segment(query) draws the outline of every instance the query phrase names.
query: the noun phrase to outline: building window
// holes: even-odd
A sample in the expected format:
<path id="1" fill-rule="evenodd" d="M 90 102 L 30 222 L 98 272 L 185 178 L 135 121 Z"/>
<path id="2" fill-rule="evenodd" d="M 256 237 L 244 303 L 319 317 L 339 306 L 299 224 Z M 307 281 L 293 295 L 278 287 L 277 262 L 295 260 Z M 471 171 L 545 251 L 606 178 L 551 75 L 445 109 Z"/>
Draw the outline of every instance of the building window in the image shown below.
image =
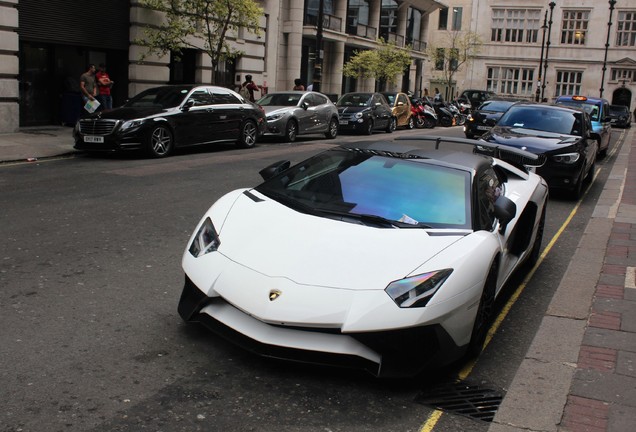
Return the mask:
<path id="1" fill-rule="evenodd" d="M 611 68 L 611 76 L 610 81 L 617 82 L 636 82 L 636 70 L 632 69 L 627 69 Z"/>
<path id="2" fill-rule="evenodd" d="M 616 45 L 619 46 L 636 46 L 636 11 L 619 11 L 618 16 L 617 34 Z"/>
<path id="3" fill-rule="evenodd" d="M 452 21 L 452 30 L 459 31 L 462 29 L 462 7 L 455 7 L 453 8 Z"/>
<path id="4" fill-rule="evenodd" d="M 534 74 L 534 68 L 515 68 L 503 66 L 488 68 L 487 90 L 502 94 L 510 94 L 520 96 L 533 96 Z"/>
<path id="5" fill-rule="evenodd" d="M 540 18 L 540 9 L 508 9 L 492 8 L 491 41 L 496 42 L 536 43 L 539 28 Z"/>
<path id="6" fill-rule="evenodd" d="M 395 0 L 382 0 L 382 5 L 380 19 L 380 37 L 387 41 L 394 40 L 389 35 L 397 35 L 397 30 L 398 14 L 397 16 L 398 5 Z M 399 43 L 398 46 L 402 46 Z"/>
<path id="7" fill-rule="evenodd" d="M 437 48 L 437 54 L 435 60 L 435 70 L 444 70 L 445 54 L 445 49 L 443 48 Z"/>
<path id="8" fill-rule="evenodd" d="M 581 93 L 582 73 L 581 71 L 557 71 L 556 88 L 555 93 L 555 97 L 566 95 L 579 94 Z"/>
<path id="9" fill-rule="evenodd" d="M 449 54 L 449 69 L 452 71 L 457 71 L 459 64 L 459 50 L 456 48 L 451 48 Z"/>
<path id="10" fill-rule="evenodd" d="M 589 15 L 589 11 L 563 11 L 563 16 L 561 36 L 561 44 L 578 45 L 585 45 L 586 36 L 588 27 Z"/>
<path id="11" fill-rule="evenodd" d="M 439 9 L 439 19 L 438 30 L 445 30 L 447 29 L 448 15 L 448 8 L 441 8 L 443 9 Z"/>

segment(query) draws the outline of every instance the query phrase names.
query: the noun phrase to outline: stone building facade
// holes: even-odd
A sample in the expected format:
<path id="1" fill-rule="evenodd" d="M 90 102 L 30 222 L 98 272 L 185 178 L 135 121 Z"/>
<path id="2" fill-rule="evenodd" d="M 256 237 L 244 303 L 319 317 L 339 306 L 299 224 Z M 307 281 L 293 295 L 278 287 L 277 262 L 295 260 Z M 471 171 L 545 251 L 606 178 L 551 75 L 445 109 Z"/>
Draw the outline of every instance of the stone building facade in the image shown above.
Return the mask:
<path id="1" fill-rule="evenodd" d="M 443 47 L 444 36 L 453 31 L 478 33 L 482 42 L 480 53 L 456 72 L 452 85 L 444 90 L 448 98 L 467 88 L 489 89 L 501 94 L 553 100 L 558 94 L 571 93 L 599 96 L 600 92 L 613 103 L 636 107 L 633 93 L 636 80 L 636 3 L 632 0 L 561 0 L 557 2 L 529 0 L 257 0 L 264 10 L 260 36 L 241 31 L 227 36 L 230 42 L 245 53 L 234 62 L 220 65 L 214 78 L 217 84 L 235 88 L 250 73 L 263 92 L 291 89 L 296 77 L 308 84 L 314 82 L 317 53 L 321 52 L 320 90 L 333 97 L 349 91 L 382 89 L 411 91 L 417 94 L 439 85 L 439 72 L 425 53 L 427 44 Z M 107 14 L 89 14 L 70 0 L 3 0 L 0 4 L 0 133 L 14 131 L 21 127 L 60 124 L 72 125 L 81 111 L 78 89 L 79 77 L 89 63 L 106 63 L 111 77 L 116 83 L 113 89 L 115 106 L 147 87 L 171 83 L 195 82 L 208 83 L 213 79 L 209 58 L 196 50 L 187 50 L 179 57 L 171 55 L 149 57 L 140 62 L 141 48 L 133 42 L 143 36 L 143 28 L 161 19 L 155 12 L 140 8 L 136 0 L 110 0 L 111 6 Z M 409 51 L 413 63 L 392 87 L 368 78 L 360 80 L 343 76 L 342 67 L 356 51 L 377 48 L 379 36 Z M 321 28 L 322 50 L 317 51 L 317 37 Z M 320 3 L 323 7 L 322 26 L 318 21 Z"/>

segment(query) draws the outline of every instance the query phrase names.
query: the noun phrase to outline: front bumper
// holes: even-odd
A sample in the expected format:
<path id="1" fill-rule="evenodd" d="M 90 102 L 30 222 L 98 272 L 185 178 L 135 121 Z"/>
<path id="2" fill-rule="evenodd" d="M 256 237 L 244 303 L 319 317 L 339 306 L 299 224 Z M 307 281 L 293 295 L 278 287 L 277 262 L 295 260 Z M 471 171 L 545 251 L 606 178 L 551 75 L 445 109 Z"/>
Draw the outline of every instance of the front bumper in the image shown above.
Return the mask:
<path id="1" fill-rule="evenodd" d="M 74 142 L 75 140 L 74 149 L 94 152 L 110 152 L 130 150 L 140 150 L 143 146 L 143 138 L 145 131 L 143 126 L 131 128 L 125 131 L 121 130 L 122 121 L 117 121 L 109 122 L 103 121 L 104 124 L 113 123 L 108 126 L 103 126 L 90 128 L 89 126 L 81 127 L 83 126 L 76 127 L 73 132 Z M 85 120 L 80 120 L 80 123 Z"/>
<path id="2" fill-rule="evenodd" d="M 217 334 L 246 349 L 262 356 L 306 363 L 360 369 L 379 377 L 399 377 L 414 376 L 428 368 L 440 367 L 459 358 L 464 354 L 466 347 L 458 347 L 441 325 L 436 324 L 383 331 L 344 333 L 338 328 L 305 327 L 269 324 L 243 312 L 220 297 L 209 297 L 186 276 L 178 308 L 179 315 L 187 322 L 199 322 Z"/>

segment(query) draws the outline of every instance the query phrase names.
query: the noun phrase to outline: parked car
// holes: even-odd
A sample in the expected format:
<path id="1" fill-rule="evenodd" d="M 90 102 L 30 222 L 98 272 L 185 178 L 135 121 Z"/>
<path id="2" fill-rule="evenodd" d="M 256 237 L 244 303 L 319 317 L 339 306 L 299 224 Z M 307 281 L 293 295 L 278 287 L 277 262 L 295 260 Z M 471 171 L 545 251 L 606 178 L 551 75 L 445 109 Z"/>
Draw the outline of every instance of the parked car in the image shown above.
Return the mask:
<path id="1" fill-rule="evenodd" d="M 609 147 L 611 135 L 611 121 L 609 103 L 606 99 L 595 98 L 578 95 L 573 95 L 565 96 L 559 96 L 556 100 L 556 104 L 569 106 L 585 110 L 590 116 L 594 130 L 599 138 L 599 156 L 605 156 Z"/>
<path id="2" fill-rule="evenodd" d="M 290 161 L 281 161 L 260 171 L 265 181 L 256 187 L 236 190 L 219 199 L 203 216 L 187 244 L 182 261 L 186 279 L 177 311 L 186 322 L 198 322 L 233 342 L 263 356 L 313 363 L 358 368 L 379 376 L 409 376 L 455 360 L 466 353 L 477 355 L 481 351 L 496 297 L 514 271 L 538 260 L 546 216 L 548 188 L 542 177 L 501 160 L 459 151 L 431 150 L 433 142 L 475 143 L 459 138 L 429 137 L 394 142 L 356 142 L 333 148 L 290 167 Z M 535 155 L 516 149 L 508 150 L 522 158 L 536 159 Z"/>
<path id="3" fill-rule="evenodd" d="M 627 128 L 631 127 L 631 117 L 632 115 L 630 110 L 627 106 L 621 105 L 610 105 L 610 109 L 611 125 L 616 127 Z"/>
<path id="4" fill-rule="evenodd" d="M 406 127 L 409 129 L 413 129 L 415 125 L 415 120 L 412 114 L 411 107 L 411 103 L 407 94 L 400 92 L 383 92 L 382 94 L 387 100 L 392 109 L 393 114 L 396 118 L 397 122 L 397 127 Z"/>
<path id="5" fill-rule="evenodd" d="M 594 131 L 590 117 L 585 111 L 564 106 L 539 104 L 526 102 L 513 105 L 502 116 L 494 127 L 481 138 L 484 142 L 520 148 L 539 155 L 540 159 L 538 164 L 534 164 L 530 168 L 543 177 L 551 188 L 569 191 L 574 198 L 580 198 L 584 181 L 593 178 L 595 163 L 597 157 L 599 134 Z M 492 148 L 478 148 L 478 152 L 493 154 Z M 502 159 L 508 158 L 507 154 L 501 154 Z"/>
<path id="6" fill-rule="evenodd" d="M 267 127 L 266 135 L 282 137 L 288 142 L 294 142 L 298 135 L 323 133 L 329 140 L 337 137 L 339 124 L 338 112 L 334 103 L 330 101 L 326 95 L 317 92 L 289 91 L 287 92 L 277 92 L 266 94 L 255 103 L 262 107 L 266 113 Z"/>
<path id="7" fill-rule="evenodd" d="M 497 96 L 494 92 L 486 90 L 472 89 L 467 89 L 462 92 L 459 98 L 469 101 L 473 109 L 475 109 L 481 105 L 485 101 L 493 98 Z"/>
<path id="8" fill-rule="evenodd" d="M 522 101 L 519 99 L 515 99 L 497 98 L 497 97 L 484 102 L 478 107 L 468 114 L 466 123 L 464 125 L 464 132 L 466 137 L 470 139 L 481 136 L 482 135 L 493 127 L 497 121 L 509 107 L 516 103 Z"/>
<path id="9" fill-rule="evenodd" d="M 73 132 L 76 149 L 91 152 L 102 152 L 142 150 L 152 157 L 164 157 L 170 155 L 175 148 L 221 142 L 235 142 L 240 147 L 248 148 L 254 146 L 257 140 L 265 131 L 266 127 L 264 111 L 253 103 L 247 101 L 234 91 L 222 87 L 193 85 L 174 85 L 151 88 L 140 93 L 128 101 L 122 106 L 109 111 L 96 112 L 78 121 Z"/>
<path id="10" fill-rule="evenodd" d="M 375 130 L 383 130 L 389 133 L 393 132 L 397 126 L 397 118 L 392 114 L 392 109 L 383 95 L 379 93 L 375 93 L 354 92 L 342 95 L 338 100 L 336 105 L 339 115 L 339 121 L 340 131 L 350 131 L 362 133 L 370 135 Z"/>

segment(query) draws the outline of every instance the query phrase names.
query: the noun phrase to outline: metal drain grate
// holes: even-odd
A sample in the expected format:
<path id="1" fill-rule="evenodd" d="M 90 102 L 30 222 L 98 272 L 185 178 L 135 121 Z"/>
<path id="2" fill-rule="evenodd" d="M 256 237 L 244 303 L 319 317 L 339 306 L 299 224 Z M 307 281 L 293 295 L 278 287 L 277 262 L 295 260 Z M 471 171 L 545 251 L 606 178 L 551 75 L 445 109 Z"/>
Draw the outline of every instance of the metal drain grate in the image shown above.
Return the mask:
<path id="1" fill-rule="evenodd" d="M 414 400 L 418 403 L 433 407 L 433 408 L 458 414 L 472 418 L 488 422 L 492 422 L 497 410 L 501 403 L 503 396 L 501 392 L 494 390 L 482 388 L 476 385 L 468 384 L 464 382 L 458 382 L 456 383 L 446 383 L 431 388 L 417 396 Z"/>

